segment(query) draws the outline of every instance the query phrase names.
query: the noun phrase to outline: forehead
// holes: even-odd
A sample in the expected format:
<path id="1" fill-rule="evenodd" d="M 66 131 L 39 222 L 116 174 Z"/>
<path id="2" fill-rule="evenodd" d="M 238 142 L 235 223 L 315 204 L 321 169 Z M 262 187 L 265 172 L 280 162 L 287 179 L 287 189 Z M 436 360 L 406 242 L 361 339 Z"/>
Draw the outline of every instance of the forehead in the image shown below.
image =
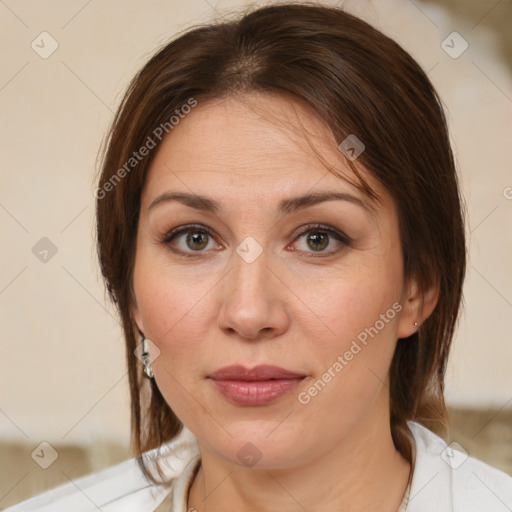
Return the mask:
<path id="1" fill-rule="evenodd" d="M 329 172 L 325 163 L 351 179 L 355 179 L 329 128 L 308 105 L 286 96 L 254 93 L 199 103 L 197 106 L 178 123 L 162 142 L 148 172 L 142 202 L 147 204 L 156 195 L 169 188 L 200 194 L 210 193 L 220 196 L 243 196 L 249 193 L 269 198 L 313 190 L 317 187 L 351 193 L 363 199 L 364 194 L 354 186 Z M 378 185 L 362 172 L 379 194 Z"/>

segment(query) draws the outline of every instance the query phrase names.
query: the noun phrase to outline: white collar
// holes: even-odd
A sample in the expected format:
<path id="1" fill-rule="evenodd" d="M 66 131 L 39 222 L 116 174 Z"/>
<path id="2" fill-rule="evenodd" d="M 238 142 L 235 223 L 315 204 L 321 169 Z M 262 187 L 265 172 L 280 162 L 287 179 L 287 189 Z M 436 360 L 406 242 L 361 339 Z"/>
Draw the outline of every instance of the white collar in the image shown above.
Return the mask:
<path id="1" fill-rule="evenodd" d="M 447 445 L 444 440 L 423 426 L 410 420 L 408 425 L 415 441 L 415 463 L 407 508 L 407 512 L 478 512 L 485 509 L 494 512 L 508 512 L 512 504 L 512 478 L 504 473 L 460 452 L 453 451 Z M 187 512 L 187 501 L 189 489 L 200 463 L 200 455 L 195 453 L 175 482 L 168 498 L 172 504 L 171 512 Z M 399 510 L 405 510 L 404 506 Z"/>

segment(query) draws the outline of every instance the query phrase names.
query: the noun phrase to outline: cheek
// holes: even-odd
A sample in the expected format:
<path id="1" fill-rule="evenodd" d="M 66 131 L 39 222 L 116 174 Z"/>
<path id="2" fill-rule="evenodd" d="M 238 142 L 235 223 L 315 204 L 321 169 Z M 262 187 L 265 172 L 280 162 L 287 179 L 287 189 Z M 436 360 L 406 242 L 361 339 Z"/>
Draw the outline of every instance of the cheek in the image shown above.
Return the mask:
<path id="1" fill-rule="evenodd" d="M 172 337 L 174 333 L 185 325 L 191 324 L 189 318 L 193 318 L 201 315 L 203 309 L 208 302 L 205 296 L 205 290 L 213 286 L 213 278 L 207 275 L 187 274 L 187 270 L 180 269 L 179 267 L 170 265 L 165 253 L 161 248 L 153 248 L 148 240 L 142 239 L 138 249 L 133 279 L 138 309 L 147 335 L 152 334 L 156 341 L 165 342 Z M 202 324 L 191 322 L 198 327 Z"/>
<path id="2" fill-rule="evenodd" d="M 329 329 L 322 329 L 325 334 L 319 337 L 318 332 L 311 328 L 313 323 L 303 323 L 302 328 L 307 339 L 314 341 L 314 346 L 310 347 L 312 359 L 316 360 L 315 369 L 318 373 L 317 378 L 329 370 L 337 375 L 336 382 L 343 388 L 344 392 L 359 394 L 368 383 L 368 377 L 373 376 L 373 384 L 377 383 L 376 379 L 385 380 L 395 347 L 396 339 L 397 321 L 401 307 L 392 294 L 374 287 L 350 286 L 346 285 L 343 290 L 331 294 L 321 308 L 323 322 Z M 361 293 L 372 299 L 361 299 Z"/>
<path id="3" fill-rule="evenodd" d="M 309 339 L 318 339 L 318 346 L 323 346 L 327 352 L 334 350 L 343 350 L 360 335 L 364 340 L 364 333 L 376 326 L 381 339 L 385 339 L 394 344 L 395 327 L 398 318 L 397 309 L 402 309 L 398 303 L 400 299 L 402 283 L 400 255 L 370 255 L 365 259 L 361 259 L 356 266 L 345 265 L 341 270 L 335 268 L 326 275 L 306 280 L 307 285 L 302 288 L 301 297 L 304 303 L 317 317 L 315 322 L 302 322 L 301 328 L 309 331 Z"/>
<path id="4" fill-rule="evenodd" d="M 303 300 L 317 313 L 322 322 L 302 322 L 301 326 L 306 338 L 316 342 L 309 349 L 314 364 L 315 374 L 311 384 L 317 383 L 315 389 L 311 389 L 311 399 L 316 401 L 315 413 L 323 416 L 327 410 L 330 416 L 338 421 L 350 421 L 346 416 L 347 410 L 355 414 L 358 408 L 362 410 L 370 404 L 385 382 L 396 344 L 398 320 L 402 306 L 399 302 L 402 283 L 402 272 L 400 252 L 391 251 L 386 254 L 375 254 L 359 260 L 357 265 L 347 265 L 342 269 L 334 272 L 326 279 L 309 281 Z"/>
<path id="5" fill-rule="evenodd" d="M 155 362 L 155 375 L 162 366 L 170 372 L 183 371 L 185 361 L 188 368 L 193 368 L 193 362 L 198 360 L 192 356 L 208 331 L 208 319 L 211 315 L 210 310 L 212 306 L 211 299 L 205 291 L 210 289 L 214 284 L 202 280 L 185 278 L 157 264 L 142 253 L 134 269 L 134 287 L 137 304 L 145 336 L 153 341 L 160 350 L 160 356 Z"/>
<path id="6" fill-rule="evenodd" d="M 384 284 L 380 286 L 376 281 L 365 283 L 349 283 L 345 281 L 344 287 L 334 287 L 326 297 L 323 304 L 316 304 L 323 307 L 322 319 L 332 331 L 325 336 L 319 337 L 310 329 L 305 336 L 316 344 L 309 346 L 310 357 L 313 364 L 314 372 L 304 393 L 299 397 L 300 411 L 307 422 L 311 421 L 328 431 L 347 432 L 354 428 L 368 412 L 376 407 L 384 414 L 387 409 L 387 376 L 395 348 L 397 320 L 401 305 L 395 301 L 395 294 L 389 292 Z M 309 329 L 309 324 L 303 323 L 303 329 Z"/>
<path id="7" fill-rule="evenodd" d="M 134 273 L 134 287 L 145 336 L 150 339 L 160 350 L 159 356 L 152 363 L 155 381 L 165 400 L 183 423 L 192 425 L 206 421 L 203 408 L 197 406 L 197 402 L 190 399 L 190 393 L 194 390 L 202 371 L 200 358 L 201 342 L 205 339 L 208 329 L 206 320 L 210 303 L 204 287 L 193 279 L 189 280 L 175 274 L 141 257 L 140 266 L 136 265 Z"/>

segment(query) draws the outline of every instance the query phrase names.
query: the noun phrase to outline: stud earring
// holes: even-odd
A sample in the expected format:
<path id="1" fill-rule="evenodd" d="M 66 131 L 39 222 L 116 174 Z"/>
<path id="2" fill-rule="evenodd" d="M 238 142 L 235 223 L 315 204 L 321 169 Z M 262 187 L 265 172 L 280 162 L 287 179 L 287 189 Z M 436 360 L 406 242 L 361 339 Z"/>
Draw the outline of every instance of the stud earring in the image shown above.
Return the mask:
<path id="1" fill-rule="evenodd" d="M 149 358 L 148 344 L 148 340 L 145 338 L 143 341 L 143 347 L 142 354 L 144 366 L 144 372 L 147 378 L 151 379 L 155 378 L 153 372 Z"/>
<path id="2" fill-rule="evenodd" d="M 414 328 L 417 328 L 418 326 L 418 322 L 414 322 L 413 326 L 414 324 Z"/>

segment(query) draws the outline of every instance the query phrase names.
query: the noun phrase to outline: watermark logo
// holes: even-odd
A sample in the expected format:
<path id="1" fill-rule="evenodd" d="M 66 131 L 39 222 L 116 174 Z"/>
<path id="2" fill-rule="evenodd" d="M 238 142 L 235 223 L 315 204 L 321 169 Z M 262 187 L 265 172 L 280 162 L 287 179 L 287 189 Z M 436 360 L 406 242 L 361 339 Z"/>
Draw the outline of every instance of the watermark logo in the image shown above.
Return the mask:
<path id="1" fill-rule="evenodd" d="M 259 257 L 263 251 L 263 249 L 259 243 L 251 236 L 248 236 L 237 246 L 236 251 L 239 256 L 247 263 L 251 263 L 255 261 Z"/>
<path id="2" fill-rule="evenodd" d="M 344 154 L 347 159 L 351 161 L 355 161 L 365 150 L 365 146 L 363 142 L 354 134 L 350 134 L 340 143 L 338 147 L 340 151 Z"/>
<path id="3" fill-rule="evenodd" d="M 147 347 L 148 351 L 147 362 L 151 364 L 160 356 L 160 350 L 156 344 L 149 339 L 146 339 Z M 133 353 L 138 360 L 143 364 L 146 362 L 144 354 L 144 341 L 143 341 L 137 345 Z"/>
<path id="4" fill-rule="evenodd" d="M 43 59 L 47 59 L 57 50 L 59 46 L 57 41 L 47 32 L 43 31 L 32 41 L 31 46 L 34 51 Z"/>
<path id="5" fill-rule="evenodd" d="M 55 256 L 58 250 L 57 246 L 47 237 L 42 237 L 32 248 L 32 252 L 42 263 L 46 263 Z"/>
<path id="6" fill-rule="evenodd" d="M 55 462 L 58 457 L 58 452 L 52 447 L 50 443 L 43 441 L 32 451 L 31 456 L 34 461 L 43 469 L 47 469 Z"/>
<path id="7" fill-rule="evenodd" d="M 457 59 L 466 51 L 469 46 L 468 42 L 457 32 L 455 31 L 450 34 L 443 40 L 441 44 L 441 48 L 453 59 Z"/>
<path id="8" fill-rule="evenodd" d="M 451 442 L 445 449 L 441 454 L 441 458 L 453 469 L 459 468 L 469 457 L 468 453 L 461 445 L 456 442 Z"/>
<path id="9" fill-rule="evenodd" d="M 260 460 L 262 456 L 262 452 L 251 442 L 247 442 L 237 453 L 237 457 L 244 466 L 251 468 Z"/>

